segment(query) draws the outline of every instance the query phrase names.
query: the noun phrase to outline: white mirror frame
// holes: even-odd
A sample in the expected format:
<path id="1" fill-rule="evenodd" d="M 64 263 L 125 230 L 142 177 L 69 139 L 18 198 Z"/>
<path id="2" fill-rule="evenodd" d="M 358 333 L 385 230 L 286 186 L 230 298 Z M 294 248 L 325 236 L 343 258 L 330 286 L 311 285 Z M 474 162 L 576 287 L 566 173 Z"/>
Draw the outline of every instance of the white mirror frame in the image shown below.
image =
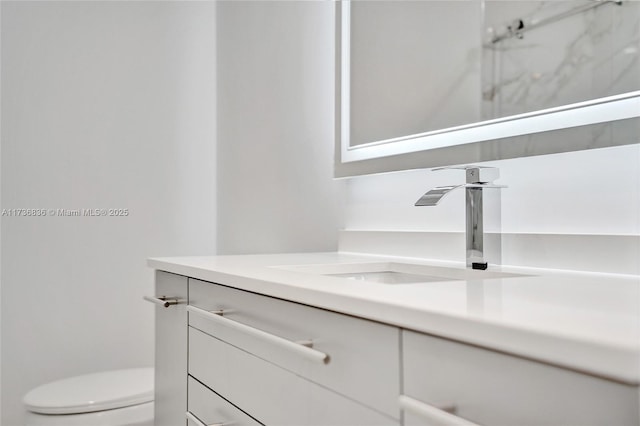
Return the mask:
<path id="1" fill-rule="evenodd" d="M 549 131 L 640 117 L 640 90 L 622 94 L 490 120 L 416 134 L 351 146 L 350 139 L 350 0 L 342 0 L 338 4 L 336 11 L 336 30 L 340 61 L 337 82 L 340 86 L 337 91 L 339 108 L 338 121 L 338 142 L 336 160 L 343 164 L 435 149 Z"/>

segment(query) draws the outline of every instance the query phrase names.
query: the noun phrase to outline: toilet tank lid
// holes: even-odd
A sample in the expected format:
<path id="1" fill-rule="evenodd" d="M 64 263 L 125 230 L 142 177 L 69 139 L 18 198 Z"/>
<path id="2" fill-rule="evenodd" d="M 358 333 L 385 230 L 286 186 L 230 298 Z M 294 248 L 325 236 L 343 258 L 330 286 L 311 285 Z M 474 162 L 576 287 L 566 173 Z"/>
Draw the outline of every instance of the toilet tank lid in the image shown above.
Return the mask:
<path id="1" fill-rule="evenodd" d="M 153 368 L 136 368 L 132 369 L 114 370 L 73 377 L 45 384 L 34 389 L 27 393 L 23 399 L 26 409 L 32 412 L 44 414 L 75 414 L 93 412 L 126 407 L 153 401 L 154 373 Z"/>

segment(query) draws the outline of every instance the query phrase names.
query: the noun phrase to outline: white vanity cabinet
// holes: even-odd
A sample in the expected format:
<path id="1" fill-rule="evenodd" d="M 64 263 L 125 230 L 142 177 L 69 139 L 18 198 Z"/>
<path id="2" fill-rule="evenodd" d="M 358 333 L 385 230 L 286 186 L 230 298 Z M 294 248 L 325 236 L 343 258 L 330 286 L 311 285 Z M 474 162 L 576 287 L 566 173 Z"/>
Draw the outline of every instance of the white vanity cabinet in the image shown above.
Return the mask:
<path id="1" fill-rule="evenodd" d="M 542 426 L 577 425 L 583 426 L 622 425 L 630 426 L 639 424 L 639 396 L 638 387 L 623 384 L 521 358 L 410 331 L 403 331 L 403 395 L 399 400 L 405 408 L 404 422 L 405 426 L 430 424 L 445 425 Z M 443 413 L 441 408 L 454 414 Z"/>
<path id="2" fill-rule="evenodd" d="M 186 308 L 188 297 L 188 277 L 156 270 L 155 297 L 147 298 L 156 303 L 155 330 L 155 426 L 174 426 L 184 424 L 184 415 L 187 405 L 187 315 Z M 167 300 L 165 305 L 158 302 L 162 300 Z"/>
<path id="3" fill-rule="evenodd" d="M 396 403 L 400 378 L 399 329 L 394 327 L 198 280 L 189 279 L 189 375 L 260 423 L 271 425 L 399 425 L 399 411 Z M 210 419 L 217 424 L 220 419 Z"/>
<path id="4" fill-rule="evenodd" d="M 188 411 L 186 414 L 188 426 L 219 425 L 250 426 L 258 426 L 261 424 L 240 410 L 193 378 L 189 376 L 188 381 Z"/>
<path id="5" fill-rule="evenodd" d="M 325 309 L 287 300 L 292 284 L 283 290 L 268 282 L 250 281 L 253 292 L 233 287 L 222 275 L 220 284 L 157 271 L 156 297 L 173 297 L 181 301 L 178 305 L 157 308 L 156 352 L 156 426 L 177 425 L 198 426 L 215 424 L 301 426 L 412 425 L 501 426 L 640 426 L 640 390 L 632 373 L 627 383 L 502 352 L 411 330 L 412 326 L 419 330 L 422 324 L 417 322 L 402 328 Z M 286 295 L 279 299 L 258 293 L 263 285 Z M 309 304 L 318 303 L 313 294 L 307 294 Z M 563 350 L 561 342 L 552 351 Z M 176 267 L 176 273 L 190 272 Z M 375 312 L 366 316 L 376 319 Z"/>

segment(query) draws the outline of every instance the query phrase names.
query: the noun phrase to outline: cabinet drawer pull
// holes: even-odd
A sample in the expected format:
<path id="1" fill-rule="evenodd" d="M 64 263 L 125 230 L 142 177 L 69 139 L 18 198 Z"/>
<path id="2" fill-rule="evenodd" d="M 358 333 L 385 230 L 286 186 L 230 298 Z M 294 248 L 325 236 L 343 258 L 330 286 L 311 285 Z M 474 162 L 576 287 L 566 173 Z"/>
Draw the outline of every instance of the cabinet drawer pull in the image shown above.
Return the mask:
<path id="1" fill-rule="evenodd" d="M 177 305 L 180 301 L 176 298 L 172 298 L 163 296 L 157 297 L 147 296 L 143 296 L 143 299 L 150 302 L 163 306 L 166 308 L 172 305 Z"/>
<path id="2" fill-rule="evenodd" d="M 247 334 L 286 348 L 303 356 L 311 360 L 325 364 L 329 363 L 330 359 L 329 355 L 311 348 L 310 341 L 294 342 L 241 323 L 223 317 L 223 311 L 208 311 L 189 305 L 187 311 L 212 321 Z"/>
<path id="3" fill-rule="evenodd" d="M 430 423 L 436 424 L 440 426 L 479 426 L 479 425 L 449 413 L 441 409 L 404 395 L 400 395 L 398 401 L 401 409 L 416 415 Z"/>
<path id="4" fill-rule="evenodd" d="M 226 425 L 222 423 L 207 424 L 203 422 L 190 412 L 188 410 L 185 414 L 187 419 L 191 421 L 197 425 L 198 426 L 224 426 Z M 229 423 L 225 424 L 229 425 Z"/>

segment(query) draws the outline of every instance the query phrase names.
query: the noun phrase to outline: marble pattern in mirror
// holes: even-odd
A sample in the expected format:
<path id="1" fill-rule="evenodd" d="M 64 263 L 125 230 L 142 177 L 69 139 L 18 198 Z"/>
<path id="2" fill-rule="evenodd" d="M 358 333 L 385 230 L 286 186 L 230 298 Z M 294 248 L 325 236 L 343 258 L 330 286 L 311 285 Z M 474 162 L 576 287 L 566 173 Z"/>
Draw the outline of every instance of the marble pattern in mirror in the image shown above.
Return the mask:
<path id="1" fill-rule="evenodd" d="M 526 0 L 516 1 L 505 1 L 485 0 L 484 5 L 485 34 L 482 62 L 482 108 L 484 120 L 513 115 L 629 92 L 640 89 L 640 2 L 628 1 L 624 2 L 562 1 L 558 2 Z M 508 29 L 521 23 L 524 29 L 538 25 L 529 31 L 511 33 Z"/>
<path id="2" fill-rule="evenodd" d="M 336 177 L 516 157 L 518 142 L 509 147 L 507 140 L 540 140 L 544 135 L 554 133 L 585 135 L 579 127 L 637 129 L 635 117 L 640 116 L 640 77 L 638 58 L 640 43 L 640 2 L 594 2 L 590 0 L 553 1 L 524 0 L 518 1 L 480 0 L 411 2 L 410 1 L 342 2 L 337 7 L 338 40 Z M 522 156 L 628 143 L 637 143 L 637 134 L 626 134 L 623 142 L 606 137 L 596 137 L 599 142 L 569 140 L 555 147 L 532 148 L 528 142 Z M 519 19 L 531 29 L 495 43 L 490 41 Z M 560 20 L 535 28 L 537 22 L 562 14 L 571 11 Z M 617 126 L 612 122 L 629 118 L 634 124 Z M 574 9 L 586 6 L 587 10 L 576 13 Z"/>

